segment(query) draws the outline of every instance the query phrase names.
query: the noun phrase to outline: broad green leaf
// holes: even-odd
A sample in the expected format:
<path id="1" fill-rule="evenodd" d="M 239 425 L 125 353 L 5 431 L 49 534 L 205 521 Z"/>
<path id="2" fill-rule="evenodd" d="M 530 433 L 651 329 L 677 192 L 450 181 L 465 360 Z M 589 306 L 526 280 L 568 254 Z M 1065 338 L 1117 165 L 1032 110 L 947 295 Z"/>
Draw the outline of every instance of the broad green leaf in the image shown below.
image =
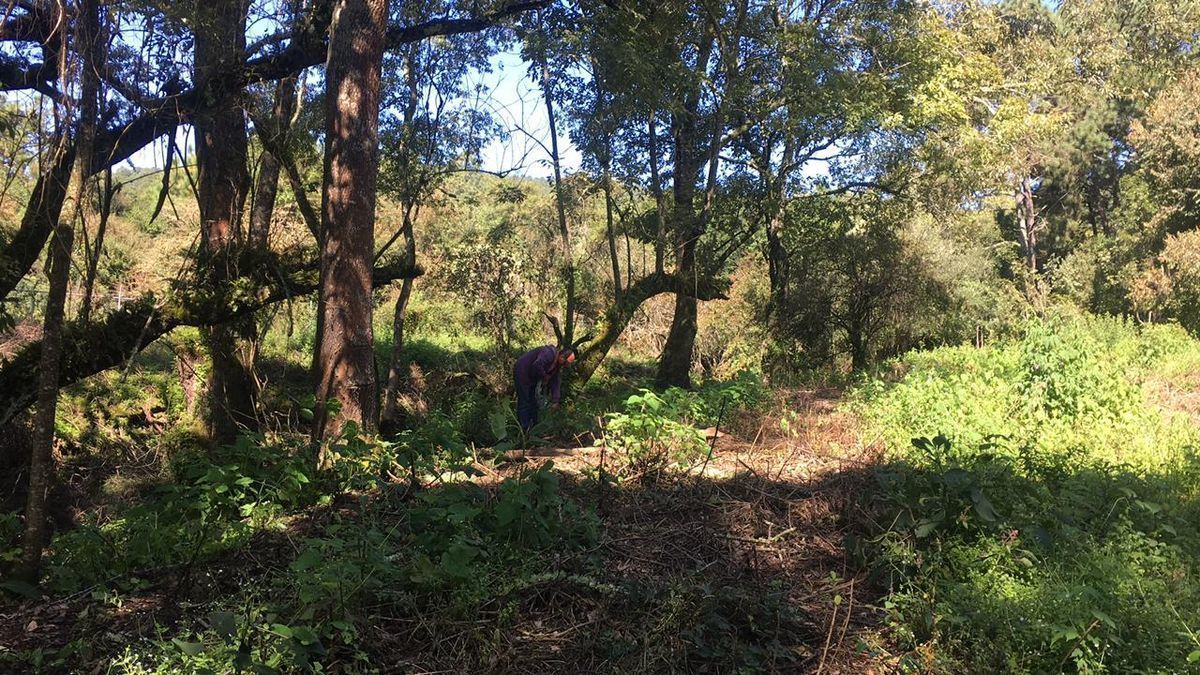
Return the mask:
<path id="1" fill-rule="evenodd" d="M 995 523 L 1000 519 L 999 515 L 995 510 L 991 503 L 981 491 L 977 488 L 973 488 L 971 492 L 971 498 L 976 512 L 983 521 L 989 523 Z"/>
<path id="2" fill-rule="evenodd" d="M 915 536 L 918 538 L 922 538 L 926 537 L 936 530 L 941 523 L 941 519 L 924 519 L 918 522 L 915 529 Z"/>
<path id="3" fill-rule="evenodd" d="M 184 653 L 189 656 L 197 656 L 204 652 L 204 645 L 201 643 L 186 642 L 177 638 L 172 638 L 172 643 L 180 649 Z"/>
<path id="4" fill-rule="evenodd" d="M 225 611 L 216 611 L 208 614 L 208 622 L 211 628 L 220 636 L 227 639 L 232 637 L 236 634 L 237 628 L 237 620 L 233 613 Z"/>
<path id="5" fill-rule="evenodd" d="M 294 571 L 300 572 L 309 569 L 321 561 L 321 555 L 319 551 L 312 548 L 308 548 L 292 562 L 291 567 Z"/>

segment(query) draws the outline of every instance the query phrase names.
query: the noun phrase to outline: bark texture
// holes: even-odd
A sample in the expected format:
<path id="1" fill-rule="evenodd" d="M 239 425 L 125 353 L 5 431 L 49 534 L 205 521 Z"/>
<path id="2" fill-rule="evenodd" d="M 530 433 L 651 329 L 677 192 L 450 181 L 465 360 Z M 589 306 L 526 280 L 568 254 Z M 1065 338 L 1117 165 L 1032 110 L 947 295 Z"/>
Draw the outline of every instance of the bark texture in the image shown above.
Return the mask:
<path id="1" fill-rule="evenodd" d="M 194 122 L 197 130 L 198 192 L 201 223 L 201 266 L 207 269 L 211 285 L 237 274 L 237 270 L 213 264 L 217 259 L 228 261 L 236 258 L 222 255 L 227 250 L 242 244 L 241 220 L 249 185 L 247 165 L 248 146 L 245 116 L 233 91 L 217 90 L 197 111 Z M 256 428 L 252 346 L 247 338 L 254 332 L 252 324 L 215 326 L 201 331 L 212 360 L 212 368 L 207 393 L 207 424 L 210 435 L 219 442 L 231 442 L 240 430 Z M 242 0 L 206 0 L 197 4 L 197 25 L 195 45 L 195 80 L 202 83 L 210 82 L 241 61 L 245 47 L 246 3 Z"/>
<path id="2" fill-rule="evenodd" d="M 339 0 L 335 7 L 331 25 L 326 70 L 327 94 L 324 203 L 321 238 L 321 277 L 318 302 L 318 344 L 315 362 L 317 411 L 314 435 L 318 440 L 336 436 L 348 421 L 356 422 L 362 430 L 373 430 L 377 421 L 377 382 L 374 360 L 371 271 L 373 258 L 375 203 L 379 154 L 378 129 L 382 58 L 386 40 L 387 0 Z M 338 402 L 336 411 L 329 409 L 332 399 Z"/>
<path id="3" fill-rule="evenodd" d="M 72 243 L 72 228 L 68 225 L 61 225 L 57 230 L 51 249 L 50 283 L 41 345 L 40 366 L 33 446 L 30 461 L 30 474 L 21 557 L 17 571 L 17 577 L 29 583 L 37 583 L 47 533 L 46 522 L 47 516 L 46 497 L 50 484 L 57 398 L 59 390 L 59 370 L 62 353 L 62 331 Z"/>

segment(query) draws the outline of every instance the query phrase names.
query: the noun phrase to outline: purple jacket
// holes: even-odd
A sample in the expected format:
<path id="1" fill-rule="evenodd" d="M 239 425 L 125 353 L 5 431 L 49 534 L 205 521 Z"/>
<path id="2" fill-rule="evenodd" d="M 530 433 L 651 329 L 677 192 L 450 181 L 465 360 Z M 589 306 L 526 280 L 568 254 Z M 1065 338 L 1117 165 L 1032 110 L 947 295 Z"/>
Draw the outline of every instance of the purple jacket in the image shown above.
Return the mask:
<path id="1" fill-rule="evenodd" d="M 514 372 L 517 388 L 524 388 L 533 386 L 540 382 L 546 384 L 552 404 L 558 403 L 560 398 L 561 382 L 561 368 L 557 362 L 557 348 L 550 346 L 543 346 L 529 351 L 522 355 L 516 362 Z"/>

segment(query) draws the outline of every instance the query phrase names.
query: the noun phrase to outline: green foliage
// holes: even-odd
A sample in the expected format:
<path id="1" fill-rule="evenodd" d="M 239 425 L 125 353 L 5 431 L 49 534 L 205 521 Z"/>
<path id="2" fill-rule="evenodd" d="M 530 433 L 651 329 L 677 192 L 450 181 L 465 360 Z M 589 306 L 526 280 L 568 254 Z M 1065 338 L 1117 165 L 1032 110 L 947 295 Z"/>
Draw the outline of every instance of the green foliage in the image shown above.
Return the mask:
<path id="1" fill-rule="evenodd" d="M 448 290 L 470 309 L 473 325 L 478 328 L 491 330 L 495 344 L 500 351 L 505 351 L 523 335 L 526 329 L 524 316 L 529 312 L 525 287 L 526 272 L 523 259 L 499 241 L 457 244 L 447 250 L 438 274 Z"/>
<path id="2" fill-rule="evenodd" d="M 18 512 L 0 512 L 0 567 L 6 568 L 17 561 L 20 556 L 20 541 L 23 530 L 23 522 Z"/>
<path id="3" fill-rule="evenodd" d="M 1195 645 L 1187 617 L 1200 614 L 1200 573 L 1194 565 L 1200 550 L 1200 431 L 1187 421 L 1150 403 L 1148 386 L 1182 362 L 1193 363 L 1199 347 L 1175 328 L 1139 328 L 1122 321 L 1094 319 L 1031 324 L 1023 339 L 983 349 L 948 348 L 905 357 L 906 377 L 896 384 L 868 383 L 857 392 L 856 407 L 885 440 L 891 461 L 876 471 L 876 521 L 887 526 L 846 542 L 892 591 L 886 603 L 893 632 L 904 646 L 925 651 L 937 644 L 941 669 L 1055 673 L 1068 666 L 1080 672 L 1196 672 L 1196 666 L 1187 660 Z"/>
<path id="4" fill-rule="evenodd" d="M 142 569 L 213 554 L 242 544 L 251 534 L 272 524 L 286 510 L 316 501 L 318 494 L 312 487 L 314 458 L 300 446 L 269 445 L 245 435 L 234 445 L 212 455 L 196 452 L 173 457 L 172 481 L 154 488 L 153 494 L 119 518 L 105 523 L 87 524 L 64 533 L 54 540 L 47 570 L 47 586 L 58 591 L 70 591 L 83 586 L 121 578 Z"/>
<path id="5" fill-rule="evenodd" d="M 705 454 L 707 448 L 704 433 L 687 421 L 692 418 L 700 403 L 698 399 L 676 388 L 670 388 L 661 397 L 652 391 L 644 389 L 626 399 L 624 412 L 609 413 L 605 431 L 605 444 L 621 456 L 625 472 L 645 478 L 655 478 L 670 466 L 686 466 Z"/>

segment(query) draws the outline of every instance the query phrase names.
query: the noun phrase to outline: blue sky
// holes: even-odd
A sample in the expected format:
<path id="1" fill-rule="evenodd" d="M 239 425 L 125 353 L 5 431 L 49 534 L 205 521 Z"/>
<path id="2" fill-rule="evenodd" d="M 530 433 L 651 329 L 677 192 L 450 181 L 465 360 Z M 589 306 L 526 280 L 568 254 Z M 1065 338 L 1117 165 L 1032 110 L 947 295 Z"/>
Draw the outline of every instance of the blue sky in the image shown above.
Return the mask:
<path id="1" fill-rule="evenodd" d="M 545 109 L 540 90 L 527 76 L 527 64 L 520 58 L 519 49 L 515 48 L 498 54 L 492 59 L 492 71 L 487 73 L 472 73 L 472 80 L 481 84 L 491 93 L 482 103 L 508 133 L 507 140 L 495 140 L 486 147 L 481 155 L 484 170 L 511 173 L 529 177 L 544 178 L 552 175 L 549 154 L 542 148 L 549 145 L 549 131 Z M 162 166 L 166 143 L 160 140 L 134 154 L 129 162 L 139 168 L 157 168 Z M 564 168 L 568 173 L 581 165 L 581 156 L 563 132 L 560 121 L 559 145 Z M 181 147 L 192 147 L 193 133 L 190 126 L 179 130 L 177 139 Z"/>

